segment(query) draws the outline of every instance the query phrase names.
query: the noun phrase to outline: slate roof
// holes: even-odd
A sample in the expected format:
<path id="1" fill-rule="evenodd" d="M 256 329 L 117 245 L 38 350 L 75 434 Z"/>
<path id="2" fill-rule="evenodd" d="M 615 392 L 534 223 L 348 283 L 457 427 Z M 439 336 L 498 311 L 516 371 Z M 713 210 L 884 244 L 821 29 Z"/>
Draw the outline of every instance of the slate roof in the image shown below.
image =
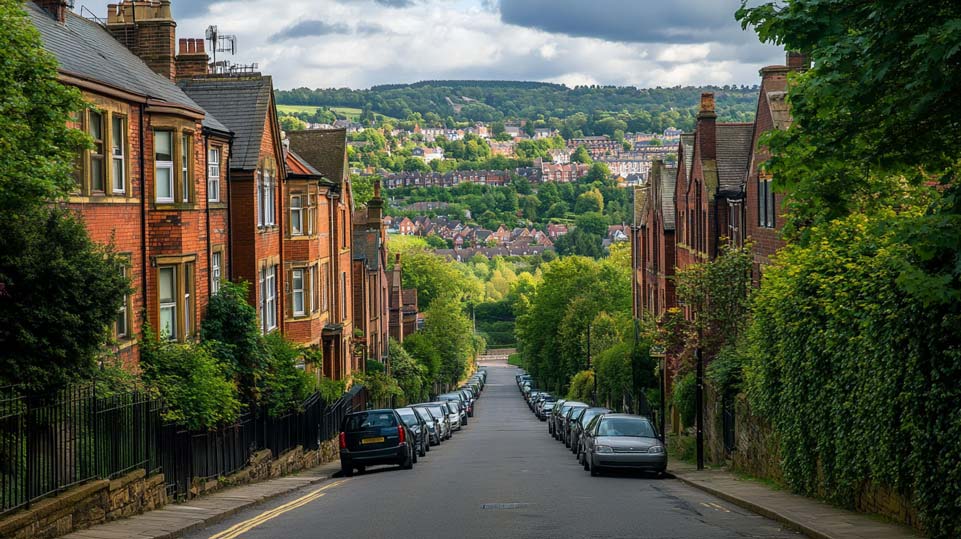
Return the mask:
<path id="1" fill-rule="evenodd" d="M 646 226 L 647 211 L 649 206 L 648 193 L 650 188 L 646 187 L 637 187 L 633 189 L 634 195 L 634 222 L 636 226 Z"/>
<path id="2" fill-rule="evenodd" d="M 693 165 L 694 141 L 694 133 L 687 133 L 680 136 L 680 145 L 682 146 L 684 155 L 684 169 L 686 178 L 690 181 Z"/>
<path id="3" fill-rule="evenodd" d="M 256 170 L 259 161 L 261 144 L 272 93 L 272 80 L 270 76 L 252 75 L 239 77 L 212 75 L 178 81 L 179 86 L 194 100 L 234 132 L 235 136 L 232 148 L 231 167 L 242 170 Z"/>
<path id="4" fill-rule="evenodd" d="M 347 145 L 346 128 L 338 129 L 325 129 L 294 131 L 286 133 L 291 142 L 290 147 L 296 151 L 327 178 L 339 184 L 345 179 L 346 163 L 346 149 Z"/>
<path id="5" fill-rule="evenodd" d="M 717 124 L 716 129 L 717 151 L 718 191 L 723 192 L 739 192 L 744 182 L 749 163 L 753 138 L 753 124 Z"/>
<path id="6" fill-rule="evenodd" d="M 142 60 L 121 44 L 102 26 L 67 10 L 64 24 L 60 24 L 33 2 L 27 2 L 23 5 L 29 17 L 40 34 L 44 49 L 54 56 L 62 73 L 102 84 L 162 102 L 172 104 L 201 113 L 209 112 L 189 97 L 173 82 L 150 69 Z M 206 114 L 203 126 L 229 133 L 228 129 L 211 114 Z"/>
<path id="7" fill-rule="evenodd" d="M 675 193 L 677 169 L 672 167 L 662 166 L 660 169 L 660 205 L 665 232 L 675 230 L 676 222 Z"/>
<path id="8" fill-rule="evenodd" d="M 788 129 L 793 121 L 786 98 L 786 92 L 782 91 L 772 91 L 767 93 L 767 100 L 775 129 L 782 130 Z"/>

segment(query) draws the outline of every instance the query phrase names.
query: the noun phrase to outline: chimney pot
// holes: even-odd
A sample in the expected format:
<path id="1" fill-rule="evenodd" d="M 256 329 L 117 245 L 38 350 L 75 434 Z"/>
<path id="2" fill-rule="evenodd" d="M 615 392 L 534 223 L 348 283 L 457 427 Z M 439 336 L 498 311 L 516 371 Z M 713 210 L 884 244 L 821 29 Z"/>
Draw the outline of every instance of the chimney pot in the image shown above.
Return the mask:
<path id="1" fill-rule="evenodd" d="M 66 18 L 66 13 L 69 8 L 67 0 L 35 0 L 35 2 L 38 6 L 49 14 L 60 23 L 64 23 Z"/>
<path id="2" fill-rule="evenodd" d="M 715 113 L 715 98 L 713 93 L 709 92 L 705 92 L 701 94 L 700 109 L 700 113 Z"/>
<path id="3" fill-rule="evenodd" d="M 187 50 L 187 39 L 183 38 L 181 38 L 178 43 L 179 45 L 179 54 L 185 54 Z"/>
<path id="4" fill-rule="evenodd" d="M 379 179 L 374 181 L 374 198 L 381 198 L 381 182 Z"/>
<path id="5" fill-rule="evenodd" d="M 197 38 L 199 39 L 196 39 L 196 52 L 201 54 L 205 54 L 205 40 L 201 38 Z"/>

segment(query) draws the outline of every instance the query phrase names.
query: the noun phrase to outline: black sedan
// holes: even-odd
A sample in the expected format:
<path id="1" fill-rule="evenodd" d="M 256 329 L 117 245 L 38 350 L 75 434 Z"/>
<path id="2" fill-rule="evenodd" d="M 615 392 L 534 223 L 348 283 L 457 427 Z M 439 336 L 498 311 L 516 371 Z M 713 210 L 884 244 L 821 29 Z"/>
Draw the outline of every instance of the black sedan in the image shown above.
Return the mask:
<path id="1" fill-rule="evenodd" d="M 342 423 L 340 437 L 340 455 L 342 474 L 347 477 L 352 476 L 355 469 L 362 473 L 368 465 L 395 464 L 404 469 L 411 469 L 417 458 L 414 433 L 404 424 L 401 416 L 393 409 L 380 409 L 353 413 L 346 416 Z"/>

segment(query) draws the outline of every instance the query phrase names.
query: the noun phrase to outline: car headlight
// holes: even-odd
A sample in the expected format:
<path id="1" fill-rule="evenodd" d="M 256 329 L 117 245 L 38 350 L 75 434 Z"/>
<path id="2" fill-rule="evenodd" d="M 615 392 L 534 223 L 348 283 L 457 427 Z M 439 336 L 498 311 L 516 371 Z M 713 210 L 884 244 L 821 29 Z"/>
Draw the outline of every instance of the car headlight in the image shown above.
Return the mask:
<path id="1" fill-rule="evenodd" d="M 595 452 L 598 453 L 613 453 L 611 446 L 598 445 L 596 446 L 595 447 Z"/>
<path id="2" fill-rule="evenodd" d="M 662 454 L 665 452 L 665 448 L 660 445 L 656 445 L 649 448 L 648 452 L 652 454 Z"/>

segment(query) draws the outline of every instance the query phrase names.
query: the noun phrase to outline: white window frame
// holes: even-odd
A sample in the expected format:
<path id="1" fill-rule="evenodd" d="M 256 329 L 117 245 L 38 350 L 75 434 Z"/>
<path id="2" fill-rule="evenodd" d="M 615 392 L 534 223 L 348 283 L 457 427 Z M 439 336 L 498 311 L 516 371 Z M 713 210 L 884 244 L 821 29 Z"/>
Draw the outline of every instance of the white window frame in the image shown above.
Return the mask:
<path id="1" fill-rule="evenodd" d="M 181 147 L 180 156 L 181 164 L 182 202 L 187 203 L 190 201 L 191 184 L 190 169 L 190 157 L 193 153 L 189 151 L 192 147 L 192 139 L 190 135 L 182 132 L 180 142 Z"/>
<path id="2" fill-rule="evenodd" d="M 269 266 L 261 270 L 262 316 L 262 326 L 264 335 L 265 334 L 277 328 L 277 293 L 276 286 L 277 266 Z"/>
<path id="3" fill-rule="evenodd" d="M 264 173 L 259 170 L 255 172 L 256 178 L 256 182 L 257 216 L 257 225 L 262 228 L 265 224 L 265 206 L 266 208 L 264 189 Z"/>
<path id="4" fill-rule="evenodd" d="M 193 271 L 194 267 L 193 263 L 186 263 L 182 265 L 184 286 L 183 287 L 183 310 L 184 312 L 182 333 L 186 339 L 192 334 L 193 320 L 193 312 L 191 298 L 191 290 L 193 282 Z"/>
<path id="5" fill-rule="evenodd" d="M 210 295 L 212 296 L 218 294 L 220 287 L 220 282 L 222 275 L 222 261 L 223 251 L 216 251 L 211 254 L 211 269 Z"/>
<path id="6" fill-rule="evenodd" d="M 173 203 L 175 199 L 175 179 L 173 157 L 175 140 L 173 131 L 165 130 L 156 130 L 154 134 L 155 147 L 154 151 L 155 171 L 155 198 L 157 202 L 164 203 Z M 160 136 L 165 136 L 170 138 L 170 154 L 171 160 L 160 161 L 156 159 L 156 146 Z M 161 183 L 159 171 L 168 170 L 168 179 L 167 184 L 169 188 L 169 196 L 160 196 L 160 189 Z"/>
<path id="7" fill-rule="evenodd" d="M 93 147 L 90 151 L 90 165 L 89 169 L 90 179 L 90 191 L 93 193 L 102 194 L 107 192 L 107 168 L 106 149 L 108 129 L 107 122 L 107 115 L 103 112 L 96 110 L 90 110 L 88 125 L 88 133 L 93 140 Z M 99 162 L 99 168 L 100 172 L 99 177 L 101 184 L 99 189 L 95 188 L 95 172 L 94 162 Z M 96 125 L 99 136 L 94 131 Z"/>
<path id="8" fill-rule="evenodd" d="M 276 224 L 276 210 L 274 186 L 273 178 L 269 170 L 265 170 L 263 175 L 264 179 L 264 193 L 265 207 L 264 218 L 265 226 L 272 226 Z"/>
<path id="9" fill-rule="evenodd" d="M 116 194 L 125 194 L 126 188 L 126 118 L 118 115 L 112 115 L 110 123 L 111 147 L 111 176 L 112 192 Z M 119 122 L 119 131 L 118 129 L 114 122 Z"/>
<path id="10" fill-rule="evenodd" d="M 207 183 L 208 195 L 208 201 L 213 202 L 220 202 L 220 180 L 221 170 L 220 166 L 221 150 L 219 147 L 208 149 L 208 165 L 207 169 L 208 173 Z"/>
<path id="11" fill-rule="evenodd" d="M 290 197 L 290 227 L 292 236 L 299 236 L 304 235 L 304 218 L 305 214 L 303 200 L 306 195 L 297 194 Z"/>
<path id="12" fill-rule="evenodd" d="M 125 292 L 123 295 L 122 305 L 118 310 L 117 317 L 115 324 L 115 332 L 117 339 L 127 339 L 130 335 L 130 329 L 129 310 L 128 306 L 129 300 L 129 295 Z M 128 266 L 125 264 L 120 267 L 121 276 L 126 279 L 128 275 Z M 121 332 L 121 322 L 123 330 Z"/>
<path id="13" fill-rule="evenodd" d="M 295 317 L 301 317 L 307 314 L 305 278 L 305 271 L 302 269 L 293 269 L 291 275 L 292 312 Z"/>
<path id="14" fill-rule="evenodd" d="M 158 269 L 158 291 L 160 310 L 160 315 L 158 331 L 159 337 L 172 341 L 177 339 L 177 281 L 177 266 L 173 265 L 169 266 L 163 266 Z M 160 292 L 161 288 L 160 283 L 163 279 L 163 274 L 168 271 L 170 272 L 170 283 L 171 295 L 168 299 L 160 296 Z M 165 337 L 162 333 L 165 329 L 163 322 L 164 317 L 163 315 L 164 311 L 170 311 L 172 322 L 169 328 L 169 332 Z"/>

